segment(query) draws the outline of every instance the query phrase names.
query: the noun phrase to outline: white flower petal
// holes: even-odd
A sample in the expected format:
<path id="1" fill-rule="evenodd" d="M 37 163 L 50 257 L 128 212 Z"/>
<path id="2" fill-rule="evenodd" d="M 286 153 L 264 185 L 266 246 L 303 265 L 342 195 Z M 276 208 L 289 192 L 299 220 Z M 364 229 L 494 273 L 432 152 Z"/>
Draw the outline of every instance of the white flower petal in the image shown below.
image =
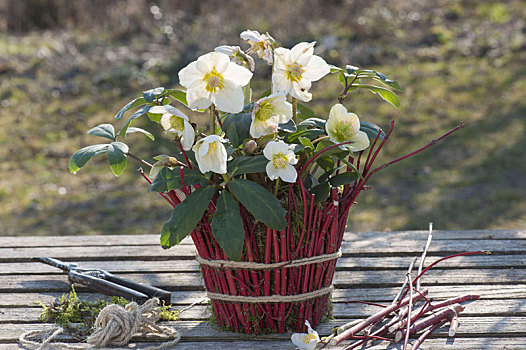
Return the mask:
<path id="1" fill-rule="evenodd" d="M 183 112 L 176 108 L 170 105 L 165 105 L 163 107 L 167 113 L 177 116 L 184 119 L 184 120 L 188 120 L 188 118 Z M 152 108 L 153 109 L 159 106 L 156 106 Z M 151 111 L 151 109 L 149 110 Z"/>
<path id="2" fill-rule="evenodd" d="M 267 135 L 272 134 L 277 132 L 278 126 L 278 117 L 272 117 L 264 121 L 258 121 L 253 116 L 250 128 L 250 134 L 252 137 L 257 138 Z"/>
<path id="3" fill-rule="evenodd" d="M 154 106 L 150 108 L 148 112 L 154 114 L 162 114 L 166 113 L 164 106 Z"/>
<path id="4" fill-rule="evenodd" d="M 196 65 L 196 68 L 203 76 L 207 74 L 212 68 L 213 67 L 209 67 L 208 63 L 204 60 L 197 59 L 199 60 L 195 61 Z"/>
<path id="5" fill-rule="evenodd" d="M 179 71 L 178 75 L 180 84 L 188 89 L 192 87 L 196 82 L 202 80 L 203 76 L 203 74 L 198 70 L 196 66 L 196 62 L 194 61 Z"/>
<path id="6" fill-rule="evenodd" d="M 187 94 L 186 96 L 189 108 L 194 109 L 203 109 L 207 108 L 211 105 L 212 101 L 210 94 L 205 88 L 206 87 L 202 84 L 194 87 L 187 90 Z"/>
<path id="7" fill-rule="evenodd" d="M 293 88 L 291 92 L 289 92 L 291 96 L 296 98 L 301 101 L 305 102 L 309 102 L 312 98 L 312 94 L 307 91 L 311 88 L 311 84 L 310 80 L 304 78 L 300 80 L 300 81 L 292 83 Z"/>
<path id="8" fill-rule="evenodd" d="M 291 52 L 290 56 L 292 61 L 299 61 L 297 60 L 301 58 L 299 57 L 305 56 L 309 57 L 313 55 L 315 42 L 307 43 L 308 42 L 303 42 L 295 45 L 290 51 Z"/>
<path id="9" fill-rule="evenodd" d="M 204 55 L 198 58 L 200 59 L 197 60 L 201 60 L 205 62 L 206 62 L 209 68 L 209 72 L 213 68 L 215 68 L 217 72 L 221 74 L 226 70 L 230 63 L 230 59 L 229 56 L 219 52 L 211 52 L 209 53 Z"/>
<path id="10" fill-rule="evenodd" d="M 290 163 L 286 163 L 285 168 L 278 169 L 278 173 L 279 173 L 281 179 L 286 182 L 293 183 L 296 181 L 297 177 L 297 172 L 293 165 L 290 164 Z"/>
<path id="11" fill-rule="evenodd" d="M 330 68 L 324 59 L 318 56 L 312 55 L 305 68 L 304 78 L 305 78 L 311 81 L 316 81 L 322 78 L 330 72 Z"/>
<path id="12" fill-rule="evenodd" d="M 244 98 L 243 91 L 241 86 L 233 86 L 227 82 L 224 88 L 212 96 L 212 100 L 219 110 L 230 113 L 238 113 L 242 111 L 244 104 Z"/>
<path id="13" fill-rule="evenodd" d="M 291 340 L 296 347 L 301 350 L 302 350 L 306 349 L 306 345 L 303 340 L 304 338 L 307 334 L 305 333 L 295 333 L 291 335 Z"/>
<path id="14" fill-rule="evenodd" d="M 277 70 L 281 70 L 285 71 L 287 69 L 287 65 L 291 63 L 292 61 L 290 57 L 290 50 L 283 48 L 279 47 L 281 48 L 276 48 L 274 51 L 274 62 L 275 60 L 274 69 Z"/>
<path id="15" fill-rule="evenodd" d="M 369 147 L 370 141 L 368 136 L 365 132 L 361 131 L 358 131 L 354 136 L 352 139 L 353 143 L 346 145 L 347 148 L 353 152 L 356 152 L 361 151 Z"/>
<path id="16" fill-rule="evenodd" d="M 240 52 L 240 47 L 238 46 L 221 45 L 221 46 L 215 48 L 214 50 L 215 52 L 219 52 L 227 55 L 230 57 L 234 56 L 239 50 Z"/>
<path id="17" fill-rule="evenodd" d="M 229 62 L 228 66 L 224 73 L 225 79 L 231 82 L 235 85 L 244 86 L 248 84 L 253 75 L 247 68 L 241 66 L 234 63 Z"/>
<path id="18" fill-rule="evenodd" d="M 246 30 L 247 31 L 243 31 L 240 35 L 241 39 L 249 41 L 248 40 L 255 42 L 258 42 L 262 40 L 261 36 L 262 36 L 258 31 Z"/>
<path id="19" fill-rule="evenodd" d="M 277 169 L 273 166 L 272 161 L 268 161 L 270 162 L 266 165 L 266 172 L 270 179 L 273 180 L 279 178 L 279 173 Z"/>
<path id="20" fill-rule="evenodd" d="M 193 128 L 190 123 L 186 120 L 184 120 L 184 129 L 183 134 L 181 138 L 181 143 L 183 147 L 184 150 L 187 151 L 191 149 L 193 145 L 195 137 L 195 133 Z"/>

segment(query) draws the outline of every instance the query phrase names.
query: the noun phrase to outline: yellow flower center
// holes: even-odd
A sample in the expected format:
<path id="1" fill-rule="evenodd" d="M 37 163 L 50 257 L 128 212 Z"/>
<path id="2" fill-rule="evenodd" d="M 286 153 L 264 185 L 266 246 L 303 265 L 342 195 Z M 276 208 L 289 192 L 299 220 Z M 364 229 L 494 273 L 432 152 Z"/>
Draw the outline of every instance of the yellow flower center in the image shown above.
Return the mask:
<path id="1" fill-rule="evenodd" d="M 340 143 L 343 142 L 349 141 L 353 136 L 353 130 L 351 129 L 351 125 L 344 122 L 345 121 L 340 121 L 333 127 L 333 132 L 335 136 L 336 141 Z"/>
<path id="2" fill-rule="evenodd" d="M 171 128 L 176 129 L 174 130 L 184 131 L 184 119 L 174 115 L 171 116 L 170 117 L 170 124 Z"/>
<path id="3" fill-rule="evenodd" d="M 273 108 L 272 104 L 266 101 L 263 101 L 260 105 L 258 110 L 255 113 L 255 119 L 258 121 L 265 121 L 272 117 Z"/>
<path id="4" fill-rule="evenodd" d="M 209 147 L 208 150 L 207 155 L 211 155 L 217 148 L 216 142 L 211 142 L 213 143 L 209 143 Z"/>
<path id="5" fill-rule="evenodd" d="M 202 80 L 206 82 L 206 86 L 205 88 L 208 92 L 215 93 L 219 90 L 221 90 L 225 87 L 224 81 L 224 77 L 216 71 L 215 67 L 213 67 L 211 71 L 204 76 Z"/>
<path id="6" fill-rule="evenodd" d="M 293 63 L 287 67 L 286 73 L 287 79 L 293 82 L 297 82 L 302 79 L 302 75 L 305 71 L 300 64 L 296 63 Z"/>
<path id="7" fill-rule="evenodd" d="M 303 341 L 305 344 L 309 344 L 310 341 L 316 339 L 315 335 L 311 334 L 307 334 L 303 337 Z"/>
<path id="8" fill-rule="evenodd" d="M 272 158 L 272 163 L 274 167 L 274 168 L 278 169 L 285 168 L 287 163 L 288 163 L 288 159 L 283 153 L 279 152 L 279 153 L 274 154 Z"/>

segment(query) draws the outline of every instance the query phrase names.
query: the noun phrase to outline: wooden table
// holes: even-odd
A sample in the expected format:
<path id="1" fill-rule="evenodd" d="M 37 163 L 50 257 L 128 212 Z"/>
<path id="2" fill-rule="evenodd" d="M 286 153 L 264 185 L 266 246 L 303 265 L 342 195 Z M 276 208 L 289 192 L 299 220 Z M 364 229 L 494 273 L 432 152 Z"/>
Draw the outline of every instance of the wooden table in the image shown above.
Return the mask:
<path id="1" fill-rule="evenodd" d="M 18 337 L 26 331 L 42 329 L 51 326 L 40 322 L 39 317 L 42 308 L 34 301 L 50 302 L 70 289 L 66 276 L 59 270 L 41 263 L 32 262 L 30 257 L 47 256 L 80 263 L 84 266 L 102 268 L 141 282 L 152 284 L 172 291 L 172 300 L 178 309 L 204 298 L 203 284 L 194 257 L 194 249 L 189 240 L 170 250 L 161 250 L 158 235 L 130 236 L 30 237 L 0 237 L 0 350 L 18 349 Z M 490 249 L 494 254 L 487 256 L 466 256 L 444 261 L 427 273 L 421 284 L 429 289 L 429 295 L 437 300 L 469 293 L 481 294 L 481 300 L 467 304 L 464 312 L 460 314 L 460 326 L 455 338 L 447 338 L 447 328 L 441 329 L 424 342 L 423 349 L 526 349 L 526 230 L 483 231 L 436 231 L 426 262 L 430 263 L 438 258 L 459 252 Z M 344 255 L 339 261 L 334 283 L 336 288 L 333 297 L 335 319 L 318 326 L 319 335 L 328 335 L 332 328 L 355 318 L 362 318 L 376 311 L 377 307 L 344 302 L 351 300 L 361 300 L 375 302 L 389 302 L 398 291 L 412 257 L 420 255 L 427 238 L 427 232 L 421 231 L 347 233 L 343 248 Z M 207 322 L 208 313 L 206 305 L 197 305 L 182 313 L 179 321 L 169 323 L 184 335 L 175 349 L 294 349 L 289 334 L 275 334 L 256 337 L 212 330 Z M 370 349 L 401 349 L 401 345 L 384 342 Z M 101 296 L 79 288 L 81 298 L 100 298 Z M 145 339 L 137 339 L 139 349 L 146 346 Z"/>

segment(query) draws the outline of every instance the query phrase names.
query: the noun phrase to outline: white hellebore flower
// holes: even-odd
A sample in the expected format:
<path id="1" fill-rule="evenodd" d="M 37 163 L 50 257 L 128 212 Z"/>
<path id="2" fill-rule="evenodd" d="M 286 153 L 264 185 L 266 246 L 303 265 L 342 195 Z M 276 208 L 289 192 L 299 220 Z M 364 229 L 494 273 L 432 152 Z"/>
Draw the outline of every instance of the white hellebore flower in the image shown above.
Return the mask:
<path id="1" fill-rule="evenodd" d="M 230 61 L 229 56 L 225 54 L 217 52 L 212 52 L 201 56 L 195 61 L 188 65 L 179 72 L 180 83 L 187 89 L 187 98 L 188 106 L 193 109 L 204 109 L 208 107 L 213 103 L 222 111 L 232 113 L 238 113 L 243 109 L 244 99 L 242 87 L 248 84 L 253 74 L 249 70 Z"/>
<path id="2" fill-rule="evenodd" d="M 293 165 L 295 165 L 298 161 L 293 151 L 289 147 L 289 145 L 282 141 L 269 141 L 263 151 L 264 156 L 270 161 L 266 167 L 266 172 L 270 179 L 273 180 L 280 178 L 285 182 L 294 183 L 297 177 L 297 172 Z"/>
<path id="3" fill-rule="evenodd" d="M 164 130 L 178 135 L 181 139 L 181 143 L 184 150 L 190 150 L 194 142 L 195 132 L 189 121 L 188 117 L 178 109 L 169 105 L 163 106 L 155 106 L 150 109 L 148 113 L 158 114 L 162 114 L 160 123 Z"/>
<path id="4" fill-rule="evenodd" d="M 335 143 L 341 143 L 351 141 L 353 142 L 343 146 L 354 152 L 365 150 L 369 145 L 369 139 L 366 133 L 360 130 L 360 122 L 358 117 L 356 114 L 347 112 L 347 109 L 341 104 L 335 104 L 330 111 L 328 120 L 325 126 L 326 131 L 331 141 Z"/>
<path id="5" fill-rule="evenodd" d="M 307 102 L 312 99 L 312 94 L 308 92 L 312 82 L 320 79 L 330 72 L 329 65 L 320 57 L 313 54 L 315 42 L 309 43 L 303 42 L 296 45 L 291 49 L 279 48 L 275 49 L 275 59 L 274 70 L 272 76 L 273 92 L 285 92 L 302 101 Z"/>
<path id="6" fill-rule="evenodd" d="M 250 71 L 254 71 L 255 67 L 255 63 L 253 58 L 245 53 L 245 52 L 241 50 L 239 46 L 235 46 L 221 45 L 223 46 L 215 47 L 214 51 L 228 55 L 231 61 L 239 65 L 248 67 Z"/>
<path id="7" fill-rule="evenodd" d="M 227 154 L 225 146 L 223 144 L 223 139 L 217 135 L 210 135 L 198 141 L 194 146 L 193 149 L 200 171 L 203 173 L 210 171 L 220 174 L 225 174 L 227 171 Z"/>
<path id="8" fill-rule="evenodd" d="M 251 115 L 252 119 L 250 130 L 250 135 L 255 138 L 256 138 L 277 132 L 278 124 L 286 123 L 292 119 L 292 105 L 286 101 L 286 95 L 282 93 L 275 93 L 261 99 L 256 102 Z"/>
<path id="9" fill-rule="evenodd" d="M 273 63 L 272 43 L 271 40 L 274 41 L 274 39 L 267 34 L 261 34 L 257 31 L 247 30 L 240 34 L 241 39 L 246 40 L 251 46 L 247 51 L 248 54 L 255 53 L 261 58 L 266 61 L 270 65 L 274 64 Z"/>
<path id="10" fill-rule="evenodd" d="M 292 334 L 291 339 L 294 344 L 301 350 L 314 350 L 320 341 L 319 335 L 316 331 L 312 329 L 309 322 L 305 320 L 305 324 L 308 328 L 308 333 L 296 333 Z"/>

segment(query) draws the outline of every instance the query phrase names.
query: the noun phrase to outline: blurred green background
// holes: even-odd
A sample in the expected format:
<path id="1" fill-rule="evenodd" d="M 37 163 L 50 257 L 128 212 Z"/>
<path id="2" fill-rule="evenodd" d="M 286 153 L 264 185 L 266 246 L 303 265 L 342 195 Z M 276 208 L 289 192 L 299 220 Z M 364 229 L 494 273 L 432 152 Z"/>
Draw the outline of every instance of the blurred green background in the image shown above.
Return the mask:
<path id="1" fill-rule="evenodd" d="M 416 0 L 380 1 L 351 0 L 311 1 L 166 1 L 131 0 L 125 1 L 10 0 L 0 1 L 0 235 L 55 235 L 157 233 L 172 209 L 156 194 L 147 192 L 147 184 L 136 174 L 136 165 L 130 161 L 124 175 L 114 178 L 103 155 L 74 176 L 67 171 L 68 157 L 79 148 L 99 141 L 85 132 L 99 123 L 114 123 L 113 114 L 143 90 L 159 86 L 176 87 L 178 70 L 221 44 L 248 46 L 238 36 L 245 28 L 269 33 L 284 47 L 292 47 L 296 42 L 317 40 L 316 53 L 335 66 L 350 64 L 379 71 L 398 81 L 406 89 L 400 97 L 402 105 L 398 111 L 365 90 L 352 93 L 345 103 L 348 109 L 388 129 L 390 120 L 396 119 L 396 129 L 377 165 L 416 149 L 463 121 L 465 128 L 420 155 L 381 171 L 370 183 L 372 190 L 361 194 L 350 215 L 349 228 L 356 231 L 377 230 L 425 229 L 430 220 L 440 229 L 497 229 L 526 227 L 526 6 L 524 1 Z M 325 119 L 341 88 L 334 74 L 313 85 L 313 101 L 307 104 Z M 156 147 L 142 135 L 129 135 L 131 151 L 151 161 L 151 157 L 168 152 L 175 146 L 167 141 Z M 255 96 L 267 89 L 270 71 L 264 62 L 256 59 Z M 158 127 L 144 119 L 135 125 L 145 127 L 162 137 Z"/>

